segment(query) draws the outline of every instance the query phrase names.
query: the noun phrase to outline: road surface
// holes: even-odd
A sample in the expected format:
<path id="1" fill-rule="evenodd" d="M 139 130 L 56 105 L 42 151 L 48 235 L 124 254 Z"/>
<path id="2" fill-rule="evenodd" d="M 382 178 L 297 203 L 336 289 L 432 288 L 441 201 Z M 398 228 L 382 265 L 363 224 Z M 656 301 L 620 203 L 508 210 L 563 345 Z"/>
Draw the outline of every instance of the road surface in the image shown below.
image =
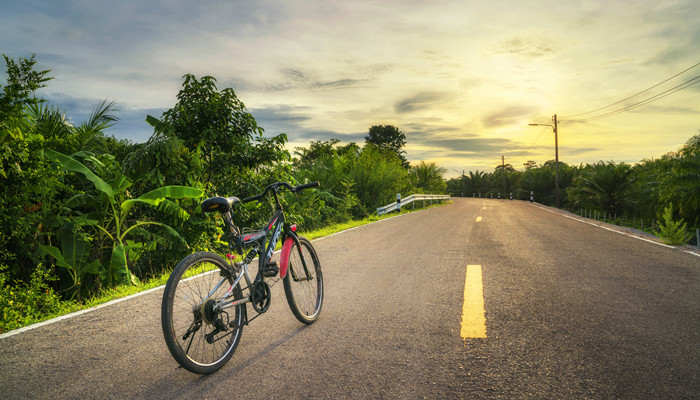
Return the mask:
<path id="1" fill-rule="evenodd" d="M 0 338 L 0 397 L 6 399 L 121 398 L 182 399 L 356 398 L 361 399 L 493 399 L 536 398 L 540 399 L 693 398 L 700 396 L 700 257 L 578 221 L 574 217 L 529 202 L 456 198 L 452 204 L 375 223 L 314 242 L 324 268 L 325 300 L 320 320 L 308 327 L 300 324 L 288 310 L 281 281 L 273 286 L 271 310 L 245 328 L 236 354 L 224 368 L 210 376 L 197 376 L 178 367 L 165 346 L 160 327 L 161 290 L 11 336 Z M 471 312 L 480 310 L 484 337 L 463 337 Z"/>

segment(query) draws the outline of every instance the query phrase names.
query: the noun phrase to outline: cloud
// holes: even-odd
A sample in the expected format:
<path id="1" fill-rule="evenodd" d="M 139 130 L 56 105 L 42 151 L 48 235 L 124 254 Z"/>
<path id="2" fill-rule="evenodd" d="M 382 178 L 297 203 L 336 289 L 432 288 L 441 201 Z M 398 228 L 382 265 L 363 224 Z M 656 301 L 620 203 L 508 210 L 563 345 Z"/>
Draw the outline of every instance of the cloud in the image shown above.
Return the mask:
<path id="1" fill-rule="evenodd" d="M 528 106 L 511 106 L 488 115 L 482 119 L 482 124 L 486 127 L 496 127 L 514 124 L 524 121 L 526 121 L 522 123 L 526 124 L 528 118 L 532 115 L 537 113 L 539 109 L 538 107 Z"/>
<path id="2" fill-rule="evenodd" d="M 335 137 L 343 142 L 355 142 L 359 143 L 364 142 L 364 137 L 367 133 L 345 133 L 329 130 L 310 128 L 305 124 L 312 120 L 309 108 L 305 107 L 282 105 L 277 105 L 273 106 L 258 108 L 247 110 L 252 114 L 259 126 L 265 129 L 265 134 L 271 136 L 282 133 L 286 133 L 290 142 L 303 143 L 320 140 L 328 140 Z"/>
<path id="3" fill-rule="evenodd" d="M 533 58 L 538 58 L 553 54 L 559 50 L 560 46 L 557 42 L 552 39 L 536 36 L 515 36 L 499 42 L 494 50 L 496 54 L 515 55 Z"/>
<path id="4" fill-rule="evenodd" d="M 468 134 L 461 136 L 450 136 L 442 135 L 424 134 L 424 135 L 412 137 L 409 144 L 414 144 L 443 151 L 454 154 L 465 154 L 488 153 L 500 152 L 504 149 L 512 148 L 515 144 L 511 139 L 499 137 L 478 137 Z"/>
<path id="5" fill-rule="evenodd" d="M 445 93 L 433 92 L 423 92 L 402 100 L 395 104 L 394 108 L 397 113 L 406 113 L 434 107 L 444 100 L 445 96 Z"/>

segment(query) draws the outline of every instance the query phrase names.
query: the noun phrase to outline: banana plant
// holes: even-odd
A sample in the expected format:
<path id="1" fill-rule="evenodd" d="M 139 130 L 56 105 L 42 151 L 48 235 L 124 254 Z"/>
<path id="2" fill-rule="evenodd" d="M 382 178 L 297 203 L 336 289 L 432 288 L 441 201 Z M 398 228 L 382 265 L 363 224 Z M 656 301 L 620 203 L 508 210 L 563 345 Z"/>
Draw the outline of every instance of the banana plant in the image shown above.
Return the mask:
<path id="1" fill-rule="evenodd" d="M 91 205 L 94 212 L 86 218 L 82 217 L 75 221 L 97 221 L 84 223 L 94 227 L 111 246 L 111 254 L 99 271 L 103 282 L 109 286 L 121 283 L 138 284 L 138 279 L 129 269 L 129 264 L 134 262 L 142 250 L 153 249 L 157 243 L 162 243 L 169 240 L 142 228 L 149 226 L 157 226 L 167 231 L 172 238 L 184 243 L 184 239 L 170 226 L 160 222 L 148 220 L 134 220 L 130 215 L 135 206 L 141 204 L 175 216 L 184 221 L 190 216 L 187 212 L 169 199 L 200 198 L 204 191 L 195 188 L 182 186 L 166 186 L 155 189 L 136 198 L 129 198 L 128 189 L 132 181 L 123 174 L 110 156 L 99 159 L 86 153 L 76 153 L 73 157 L 48 149 L 45 154 L 48 158 L 57 162 L 63 169 L 81 174 L 94 186 L 98 195 L 87 193 L 77 194 L 67 202 L 67 205 L 78 208 L 78 205 Z M 43 250 L 56 258 L 58 265 L 70 269 L 68 262 L 63 263 L 57 256 L 58 248 Z M 90 161 L 102 178 L 75 157 Z M 82 272 L 95 272 L 92 263 L 89 269 L 81 268 Z M 81 257 L 90 249 L 80 246 Z M 78 268 L 77 264 L 72 264 L 73 270 Z M 65 261 L 65 251 L 63 255 Z"/>
<path id="2" fill-rule="evenodd" d="M 61 235 L 61 249 L 54 246 L 42 245 L 38 245 L 38 253 L 42 256 L 51 255 L 55 260 L 57 266 L 65 269 L 73 281 L 71 286 L 64 290 L 71 293 L 70 298 L 80 297 L 80 289 L 83 283 L 84 277 L 89 274 L 96 275 L 100 273 L 101 264 L 99 259 L 90 260 L 90 243 L 75 231 L 77 227 L 73 224 L 66 224 Z"/>

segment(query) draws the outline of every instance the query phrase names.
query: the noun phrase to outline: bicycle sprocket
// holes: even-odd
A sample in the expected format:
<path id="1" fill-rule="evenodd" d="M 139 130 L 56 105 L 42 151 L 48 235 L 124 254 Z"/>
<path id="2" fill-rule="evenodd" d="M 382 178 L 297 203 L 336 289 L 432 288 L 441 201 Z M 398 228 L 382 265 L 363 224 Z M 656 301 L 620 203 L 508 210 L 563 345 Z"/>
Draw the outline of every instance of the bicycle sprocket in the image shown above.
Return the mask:
<path id="1" fill-rule="evenodd" d="M 269 286 L 266 281 L 261 280 L 254 284 L 251 291 L 251 302 L 254 309 L 259 313 L 263 313 L 267 311 L 270 305 L 271 297 L 271 291 Z"/>

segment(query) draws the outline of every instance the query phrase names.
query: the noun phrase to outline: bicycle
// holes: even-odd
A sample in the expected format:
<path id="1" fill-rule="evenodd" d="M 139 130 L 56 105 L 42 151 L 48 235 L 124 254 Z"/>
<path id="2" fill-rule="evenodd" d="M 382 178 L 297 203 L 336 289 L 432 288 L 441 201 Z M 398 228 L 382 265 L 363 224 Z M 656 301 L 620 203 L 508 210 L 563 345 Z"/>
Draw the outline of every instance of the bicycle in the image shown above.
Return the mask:
<path id="1" fill-rule="evenodd" d="M 164 336 L 168 349 L 177 362 L 188 371 L 200 374 L 210 374 L 220 369 L 230 360 L 240 341 L 243 327 L 269 309 L 271 297 L 270 286 L 265 279 L 280 276 L 283 282 L 286 298 L 292 312 L 299 321 L 305 324 L 312 324 L 319 317 L 323 300 L 323 285 L 321 265 L 316 252 L 309 240 L 296 234 L 297 227 L 287 223 L 277 192 L 284 188 L 296 193 L 305 189 L 319 186 L 318 182 L 295 186 L 285 182 L 277 182 L 267 186 L 261 194 L 240 200 L 236 197 L 213 197 L 203 201 L 200 206 L 204 212 L 220 212 L 228 231 L 228 245 L 231 250 L 243 255 L 245 249 L 250 249 L 243 260 L 237 263 L 231 253 L 227 254 L 228 260 L 212 252 L 197 252 L 186 257 L 177 264 L 166 283 L 161 306 L 161 322 Z M 232 222 L 232 213 L 236 204 L 263 199 L 269 192 L 274 198 L 275 208 L 273 215 L 263 229 L 244 233 Z M 271 260 L 277 243 L 281 239 L 282 245 L 279 265 Z M 249 266 L 258 256 L 258 272 L 252 281 L 249 272 Z M 248 303 L 258 314 L 248 319 Z"/>

